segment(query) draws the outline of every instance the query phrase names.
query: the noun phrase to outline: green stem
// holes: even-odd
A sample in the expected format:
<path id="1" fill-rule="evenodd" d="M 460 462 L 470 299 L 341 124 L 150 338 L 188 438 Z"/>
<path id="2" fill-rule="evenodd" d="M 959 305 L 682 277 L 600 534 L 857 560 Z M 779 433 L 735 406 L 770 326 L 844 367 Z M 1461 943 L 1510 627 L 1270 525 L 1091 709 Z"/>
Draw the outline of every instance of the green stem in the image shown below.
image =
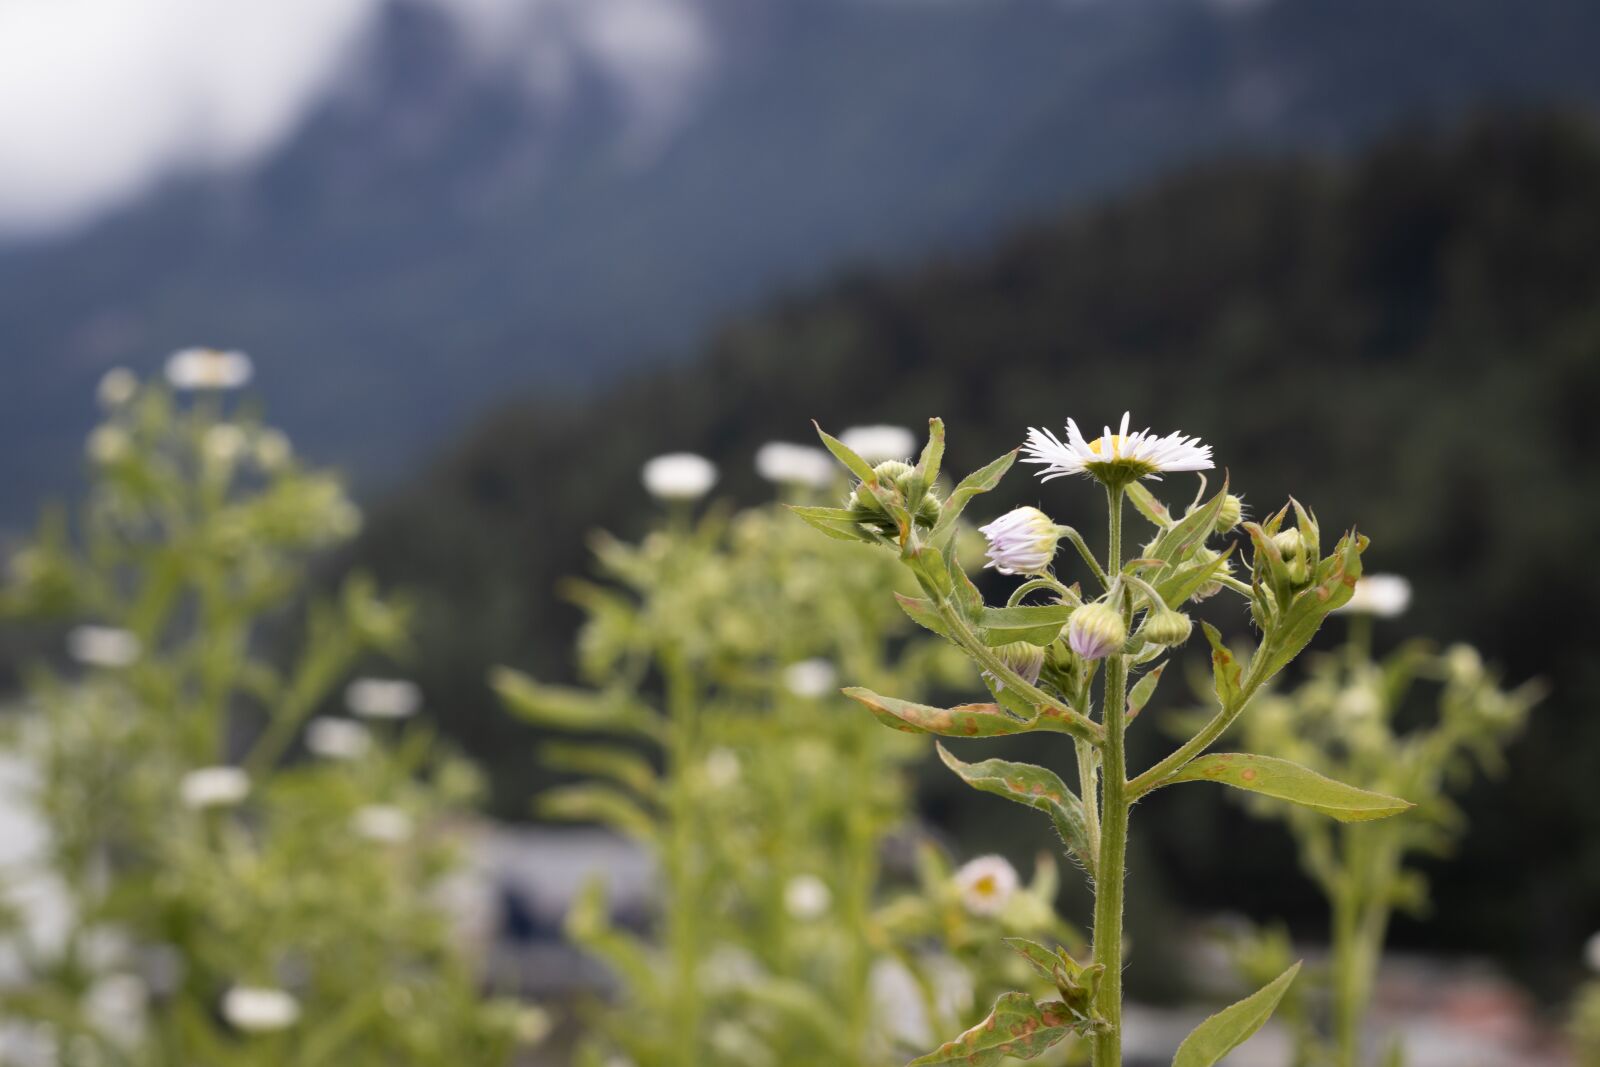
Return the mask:
<path id="1" fill-rule="evenodd" d="M 701 1010 L 698 985 L 698 910 L 701 904 L 694 850 L 697 828 L 691 788 L 698 743 L 697 703 L 691 676 L 676 648 L 662 653 L 669 723 L 667 744 L 670 826 L 664 865 L 668 881 L 668 944 L 675 981 L 670 995 L 674 1003 L 673 1018 L 677 1034 L 672 1053 L 676 1067 L 700 1067 Z"/>
<path id="2" fill-rule="evenodd" d="M 1093 1067 L 1121 1067 L 1122 943 L 1126 849 L 1130 806 L 1124 745 L 1127 696 L 1127 659 L 1120 653 L 1107 658 L 1102 718 L 1106 736 L 1101 749 L 1102 765 L 1100 848 L 1096 868 L 1096 894 L 1093 937 L 1093 958 L 1105 968 L 1097 994 L 1097 1010 L 1106 1023 L 1106 1030 L 1093 1038 Z M 1120 487 L 1108 487 L 1109 517 L 1108 574 L 1121 572 L 1121 533 L 1124 490 Z"/>

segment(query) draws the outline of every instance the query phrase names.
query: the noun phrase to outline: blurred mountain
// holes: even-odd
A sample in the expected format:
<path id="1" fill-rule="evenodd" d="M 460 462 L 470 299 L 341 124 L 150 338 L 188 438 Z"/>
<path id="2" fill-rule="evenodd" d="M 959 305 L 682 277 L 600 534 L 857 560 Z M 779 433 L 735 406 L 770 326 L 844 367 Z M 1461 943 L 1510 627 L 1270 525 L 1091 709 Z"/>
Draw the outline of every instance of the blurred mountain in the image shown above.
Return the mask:
<path id="1" fill-rule="evenodd" d="M 391 0 L 337 88 L 273 156 L 242 173 L 181 179 L 73 234 L 0 247 L 0 333 L 11 371 L 0 404 L 0 515 L 15 521 L 71 477 L 97 376 L 116 362 L 151 370 L 170 348 L 195 342 L 245 347 L 259 358 L 264 399 L 307 449 L 370 477 L 396 472 L 469 414 L 509 390 L 572 391 L 691 347 L 712 322 L 768 293 L 851 263 L 889 262 L 958 251 L 1066 201 L 1181 160 L 1243 147 L 1340 149 L 1399 116 L 1449 116 L 1481 104 L 1600 96 L 1600 5 L 1583 0 L 690 0 L 630 6 L 692 19 L 670 84 L 659 84 L 660 50 L 640 47 L 683 29 L 646 20 L 605 27 L 607 54 L 560 47 L 581 3 L 525 5 L 557 16 L 510 33 L 463 21 L 469 3 Z"/>
<path id="2" fill-rule="evenodd" d="M 418 592 L 423 629 L 415 672 L 450 731 L 495 769 L 501 806 L 520 813 L 540 781 L 533 738 L 496 708 L 484 682 L 485 664 L 508 661 L 559 678 L 570 660 L 575 613 L 559 602 L 560 578 L 589 572 L 582 536 L 597 526 L 637 536 L 652 510 L 638 483 L 638 464 L 655 451 L 700 450 L 724 465 L 719 492 L 748 501 L 769 497 L 750 469 L 752 452 L 767 439 L 807 440 L 811 417 L 829 428 L 942 415 L 949 426 L 948 470 L 964 473 L 1017 444 L 1029 425 L 1060 427 L 1069 414 L 1097 426 L 1132 406 L 1137 424 L 1203 436 L 1259 516 L 1297 492 L 1330 530 L 1358 524 L 1373 540 L 1368 566 L 1411 576 L 1418 594 L 1410 615 L 1381 629 L 1386 642 L 1416 634 L 1477 643 L 1515 679 L 1543 675 L 1553 686 L 1502 780 L 1468 800 L 1473 831 L 1460 858 L 1435 870 L 1441 903 L 1431 926 L 1402 925 L 1400 939 L 1516 956 L 1545 989 L 1561 985 L 1600 914 L 1600 788 L 1593 772 L 1600 741 L 1600 665 L 1591 646 L 1600 607 L 1600 574 L 1589 563 L 1600 515 L 1600 421 L 1600 134 L 1590 118 L 1492 121 L 1447 135 L 1411 129 L 1349 163 L 1261 162 L 1200 167 L 1135 194 L 1022 231 L 989 253 L 904 273 L 859 273 L 732 324 L 699 359 L 649 373 L 578 403 L 543 401 L 510 406 L 482 425 L 372 519 L 358 561 Z M 1298 880 L 1282 828 L 1248 820 L 1217 795 L 1149 799 L 1145 858 L 1137 859 L 1139 893 L 1158 893 L 1163 870 L 1182 885 L 1187 906 L 1306 916 L 1316 937 L 1319 908 Z M 1080 479 L 1041 484 L 1019 468 L 974 517 L 1029 502 L 1088 530 L 1095 487 Z M 1136 760 L 1148 763 L 1161 746 L 1159 720 L 1138 738 Z M 1195 491 L 1189 478 L 1171 478 L 1159 489 L 1176 505 Z M 961 799 L 932 795 L 936 810 L 960 823 Z M 972 827 L 975 846 L 993 847 L 993 826 Z"/>

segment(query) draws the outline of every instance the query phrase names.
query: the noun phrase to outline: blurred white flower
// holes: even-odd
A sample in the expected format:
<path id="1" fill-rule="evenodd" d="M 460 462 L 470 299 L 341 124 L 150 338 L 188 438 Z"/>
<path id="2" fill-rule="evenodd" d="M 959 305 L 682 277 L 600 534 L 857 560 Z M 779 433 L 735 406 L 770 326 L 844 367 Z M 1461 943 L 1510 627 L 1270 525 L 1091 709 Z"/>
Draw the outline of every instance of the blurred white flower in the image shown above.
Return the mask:
<path id="1" fill-rule="evenodd" d="M 360 678 L 349 683 L 345 692 L 345 702 L 348 709 L 356 715 L 372 719 L 402 719 L 413 715 L 420 709 L 422 696 L 419 688 L 412 682 L 402 679 Z"/>
<path id="2" fill-rule="evenodd" d="M 84 994 L 82 1005 L 83 1013 L 95 1031 L 109 1038 L 117 1046 L 126 1050 L 139 1043 L 144 1033 L 145 1013 L 151 991 L 144 980 L 137 975 L 126 973 L 113 973 L 97 978 Z"/>
<path id="3" fill-rule="evenodd" d="M 1585 949 L 1585 961 L 1591 970 L 1600 973 L 1600 932 L 1590 936 Z"/>
<path id="4" fill-rule="evenodd" d="M 726 789 L 737 783 L 741 774 L 741 763 L 737 754 L 729 748 L 720 746 L 711 750 L 707 755 L 704 766 L 707 781 L 713 789 Z"/>
<path id="5" fill-rule="evenodd" d="M 826 694 L 833 688 L 836 678 L 835 669 L 829 661 L 819 658 L 813 658 L 795 663 L 786 668 L 783 675 L 784 685 L 795 695 L 807 698 L 817 698 Z"/>
<path id="6" fill-rule="evenodd" d="M 213 462 L 219 464 L 233 464 L 243 452 L 246 445 L 246 438 L 243 430 L 231 423 L 222 422 L 208 427 L 202 441 L 202 447 L 206 457 Z"/>
<path id="7" fill-rule="evenodd" d="M 192 346 L 173 353 L 166 362 L 165 375 L 171 386 L 179 390 L 228 390 L 240 388 L 249 382 L 253 374 L 253 366 L 249 357 L 241 351 Z"/>
<path id="8" fill-rule="evenodd" d="M 1350 599 L 1336 611 L 1355 614 L 1367 614 L 1383 618 L 1391 618 L 1403 614 L 1408 608 L 1411 597 L 1411 584 L 1405 577 L 1391 574 L 1373 574 L 1358 579 Z"/>
<path id="9" fill-rule="evenodd" d="M 1175 433 L 1162 436 L 1153 435 L 1148 429 L 1129 433 L 1131 413 L 1125 412 L 1118 433 L 1105 426 L 1103 435 L 1092 442 L 1086 441 L 1074 420 L 1067 421 L 1067 440 L 1065 444 L 1048 430 L 1030 428 L 1023 450 L 1023 462 L 1044 465 L 1041 481 L 1081 473 L 1104 479 L 1140 478 L 1167 472 L 1199 471 L 1213 468 L 1212 449 L 1195 438 Z"/>
<path id="10" fill-rule="evenodd" d="M 371 732 L 361 723 L 341 717 L 323 716 L 313 719 L 307 726 L 305 740 L 307 750 L 321 758 L 339 760 L 354 760 L 362 758 L 370 751 L 372 743 Z"/>
<path id="11" fill-rule="evenodd" d="M 835 464 L 830 455 L 821 449 L 784 442 L 769 442 L 758 448 L 755 457 L 755 466 L 758 473 L 764 480 L 781 485 L 795 485 L 813 488 L 825 488 L 832 484 L 837 476 Z"/>
<path id="12" fill-rule="evenodd" d="M 124 629 L 95 625 L 83 625 L 72 628 L 65 637 L 70 656 L 82 664 L 95 667 L 118 668 L 129 666 L 138 659 L 142 651 L 141 643 L 135 635 Z"/>
<path id="13" fill-rule="evenodd" d="M 413 832 L 413 820 L 407 812 L 395 805 L 375 804 L 361 807 L 354 812 L 351 818 L 351 826 L 355 833 L 368 840 L 385 844 L 400 844 L 409 840 Z"/>
<path id="14" fill-rule="evenodd" d="M 994 916 L 1003 910 L 1017 889 L 1019 880 L 1016 870 L 1005 858 L 997 855 L 985 855 L 970 860 L 955 873 L 954 880 L 963 906 L 974 915 Z"/>
<path id="15" fill-rule="evenodd" d="M 716 482 L 718 475 L 717 467 L 704 457 L 691 453 L 682 452 L 661 455 L 648 460 L 642 468 L 641 477 L 645 488 L 654 497 L 664 500 L 693 500 L 704 496 Z"/>
<path id="16" fill-rule="evenodd" d="M 184 775 L 179 786 L 182 803 L 187 807 L 195 810 L 239 804 L 250 792 L 250 779 L 244 770 L 233 766 L 214 766 L 191 771 Z"/>
<path id="17" fill-rule="evenodd" d="M 784 891 L 784 906 L 790 916 L 798 920 L 807 921 L 819 918 L 827 912 L 832 903 L 832 895 L 828 885 L 815 875 L 804 874 L 793 877 L 786 885 Z"/>
<path id="18" fill-rule="evenodd" d="M 130 401 L 138 390 L 138 379 L 131 371 L 123 367 L 115 367 L 105 373 L 97 385 L 96 394 L 97 401 L 102 408 L 110 410 L 121 407 Z"/>
<path id="19" fill-rule="evenodd" d="M 88 458 L 95 463 L 103 465 L 114 463 L 126 457 L 131 451 L 132 443 L 127 432 L 120 427 L 108 424 L 97 426 L 88 436 L 85 447 Z"/>
<path id="20" fill-rule="evenodd" d="M 292 455 L 292 445 L 287 435 L 276 429 L 268 428 L 259 433 L 255 442 L 255 460 L 262 469 L 269 471 L 275 471 L 286 465 Z"/>
<path id="21" fill-rule="evenodd" d="M 874 466 L 887 460 L 909 460 L 916 450 L 916 439 L 911 430 L 900 426 L 879 424 L 851 427 L 842 432 L 838 439 L 868 463 Z"/>
<path id="22" fill-rule="evenodd" d="M 258 987 L 234 986 L 224 996 L 221 1008 L 223 1017 L 236 1029 L 247 1032 L 265 1032 L 285 1029 L 299 1020 L 300 1005 L 292 995 L 281 989 Z"/>

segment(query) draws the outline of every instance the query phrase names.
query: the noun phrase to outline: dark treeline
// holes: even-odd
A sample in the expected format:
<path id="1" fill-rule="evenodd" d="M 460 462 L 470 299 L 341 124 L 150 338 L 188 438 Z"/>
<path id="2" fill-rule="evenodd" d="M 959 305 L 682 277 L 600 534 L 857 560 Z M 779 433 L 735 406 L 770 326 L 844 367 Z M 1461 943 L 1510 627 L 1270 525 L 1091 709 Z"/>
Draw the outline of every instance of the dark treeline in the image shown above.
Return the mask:
<path id="1" fill-rule="evenodd" d="M 720 491 L 741 501 L 765 498 L 749 456 L 769 439 L 807 440 L 812 417 L 829 427 L 944 416 L 951 431 L 949 469 L 966 470 L 1017 444 L 1027 426 L 1110 420 L 1131 406 L 1137 424 L 1203 435 L 1257 510 L 1275 509 L 1291 488 L 1307 497 L 1327 528 L 1357 524 L 1374 538 L 1368 565 L 1410 575 L 1418 593 L 1412 613 L 1382 630 L 1386 642 L 1417 634 L 1476 642 L 1513 678 L 1541 675 L 1554 687 L 1502 780 L 1468 798 L 1474 829 L 1461 853 L 1435 868 L 1437 911 L 1428 925 L 1403 925 L 1398 942 L 1499 953 L 1550 992 L 1576 972 L 1581 938 L 1600 925 L 1600 575 L 1593 564 L 1600 507 L 1600 418 L 1600 137 L 1585 118 L 1497 118 L 1444 134 L 1406 130 L 1350 162 L 1232 161 L 1189 171 L 1123 199 L 1024 231 L 985 257 L 904 274 L 851 276 L 728 327 L 702 357 L 582 401 L 541 397 L 502 410 L 373 517 L 359 554 L 363 564 L 416 591 L 422 610 L 417 673 L 451 733 L 494 768 L 500 809 L 520 815 L 539 780 L 530 736 L 497 711 L 483 680 L 487 664 L 512 661 L 549 677 L 565 676 L 576 614 L 559 601 L 559 579 L 588 569 L 583 534 L 596 527 L 637 534 L 650 512 L 636 470 L 653 452 L 700 450 L 725 465 Z M 1282 828 L 1249 820 L 1215 795 L 1194 792 L 1151 800 L 1152 843 L 1135 862 L 1134 887 L 1153 910 L 1178 889 L 1197 910 L 1241 902 L 1260 915 L 1287 914 L 1315 937 L 1317 908 L 1299 880 Z M 1067 522 L 1088 487 L 1040 484 L 1019 472 L 987 507 L 1042 501 Z M 939 776 L 929 775 L 928 808 L 977 842 L 984 831 Z M 1164 743 L 1153 726 L 1142 759 Z"/>

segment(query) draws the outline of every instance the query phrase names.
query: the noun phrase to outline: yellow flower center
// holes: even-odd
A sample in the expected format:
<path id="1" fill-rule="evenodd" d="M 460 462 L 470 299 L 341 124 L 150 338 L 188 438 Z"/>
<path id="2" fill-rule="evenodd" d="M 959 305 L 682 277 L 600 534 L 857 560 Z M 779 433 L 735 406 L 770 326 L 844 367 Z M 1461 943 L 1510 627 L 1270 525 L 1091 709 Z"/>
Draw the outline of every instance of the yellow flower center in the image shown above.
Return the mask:
<path id="1" fill-rule="evenodd" d="M 987 897 L 997 894 L 997 881 L 993 875 L 983 875 L 973 883 L 973 890 L 979 897 Z"/>
<path id="2" fill-rule="evenodd" d="M 1097 439 L 1089 444 L 1089 449 L 1097 455 L 1105 455 L 1107 451 L 1106 445 L 1109 449 L 1109 458 L 1118 458 L 1122 447 L 1126 440 L 1123 435 L 1117 434 L 1109 437 L 1102 437 Z"/>

